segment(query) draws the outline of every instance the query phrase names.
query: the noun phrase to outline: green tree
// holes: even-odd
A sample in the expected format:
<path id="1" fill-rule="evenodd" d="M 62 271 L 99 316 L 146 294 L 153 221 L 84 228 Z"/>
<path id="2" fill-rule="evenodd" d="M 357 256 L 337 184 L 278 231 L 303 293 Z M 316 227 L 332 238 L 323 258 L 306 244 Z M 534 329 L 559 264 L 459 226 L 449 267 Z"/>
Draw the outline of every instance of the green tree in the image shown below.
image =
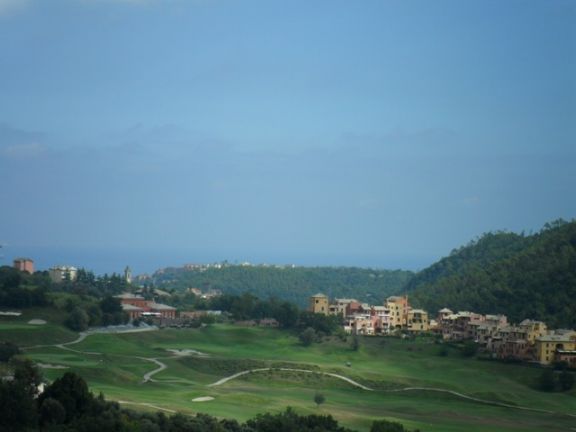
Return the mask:
<path id="1" fill-rule="evenodd" d="M 65 325 L 72 330 L 77 331 L 83 331 L 88 328 L 89 318 L 88 314 L 80 307 L 76 306 L 70 313 L 68 317 L 65 322 Z"/>
<path id="2" fill-rule="evenodd" d="M 61 377 L 57 379 L 49 386 L 45 390 L 39 397 L 39 402 L 41 406 L 45 400 L 50 398 L 59 402 L 62 406 L 66 414 L 66 423 L 75 418 L 87 413 L 94 399 L 93 395 L 89 391 L 87 384 L 81 377 L 76 374 L 71 372 L 67 372 Z"/>
<path id="3" fill-rule="evenodd" d="M 281 327 L 286 328 L 292 328 L 296 326 L 298 320 L 299 312 L 298 308 L 293 304 L 289 302 L 283 302 L 278 307 L 274 316 L 279 323 Z"/>
<path id="4" fill-rule="evenodd" d="M 554 391 L 555 389 L 555 377 L 554 373 L 552 369 L 545 369 L 542 373 L 539 378 L 539 386 L 540 390 L 548 392 Z"/>
<path id="5" fill-rule="evenodd" d="M 111 296 L 107 296 L 100 301 L 100 308 L 103 314 L 111 314 L 120 313 L 123 311 L 121 303 L 119 299 Z"/>
<path id="6" fill-rule="evenodd" d="M 303 331 L 299 334 L 299 338 L 301 342 L 304 346 L 310 346 L 314 341 L 316 337 L 316 332 L 313 328 L 309 327 Z"/>
<path id="7" fill-rule="evenodd" d="M 8 381 L 0 380 L 0 431 L 24 431 L 31 430 L 36 424 L 37 419 L 36 410 L 36 405 L 33 396 L 19 383 L 15 381 Z"/>
<path id="8" fill-rule="evenodd" d="M 20 353 L 18 346 L 10 342 L 3 342 L 1 343 L 0 344 L 0 362 L 6 362 L 10 360 L 13 356 Z"/>
<path id="9" fill-rule="evenodd" d="M 16 358 L 11 358 L 10 364 L 14 371 L 14 381 L 20 386 L 32 397 L 36 397 L 38 393 L 38 388 L 42 381 L 42 376 L 39 370 L 33 362 L 26 358 L 22 359 Z"/>
<path id="10" fill-rule="evenodd" d="M 567 391 L 573 388 L 575 381 L 574 375 L 566 370 L 564 370 L 559 376 L 559 381 L 561 388 L 563 391 Z"/>
<path id="11" fill-rule="evenodd" d="M 462 347 L 461 352 L 463 356 L 468 357 L 470 357 L 475 356 L 478 350 L 478 344 L 473 341 L 465 341 Z"/>
<path id="12" fill-rule="evenodd" d="M 360 337 L 358 334 L 354 333 L 352 335 L 351 343 L 350 341 L 350 346 L 353 351 L 358 351 L 360 348 Z"/>
<path id="13" fill-rule="evenodd" d="M 378 420 L 373 422 L 371 427 L 370 432 L 409 432 L 401 423 L 384 420 Z"/>
<path id="14" fill-rule="evenodd" d="M 39 415 L 40 413 L 40 425 L 43 427 L 49 427 L 55 425 L 62 424 L 66 419 L 66 412 L 64 408 L 61 403 L 57 400 L 52 398 L 47 398 L 43 400 L 40 406 Z"/>
<path id="15" fill-rule="evenodd" d="M 326 399 L 324 395 L 322 393 L 316 392 L 314 396 L 314 401 L 319 409 L 320 405 L 324 403 Z"/>

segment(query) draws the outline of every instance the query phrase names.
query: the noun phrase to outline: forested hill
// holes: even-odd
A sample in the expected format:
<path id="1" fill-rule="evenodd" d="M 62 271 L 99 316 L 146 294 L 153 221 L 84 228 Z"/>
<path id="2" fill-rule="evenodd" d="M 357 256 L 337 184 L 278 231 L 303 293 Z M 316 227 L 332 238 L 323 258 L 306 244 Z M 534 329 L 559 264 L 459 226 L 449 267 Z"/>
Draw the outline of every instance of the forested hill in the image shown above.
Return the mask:
<path id="1" fill-rule="evenodd" d="M 180 290 L 194 286 L 204 291 L 211 289 L 218 289 L 227 294 L 239 294 L 247 291 L 263 299 L 273 297 L 295 303 L 306 307 L 309 296 L 321 292 L 333 298 L 355 298 L 359 300 L 380 304 L 386 297 L 399 293 L 408 280 L 413 276 L 413 272 L 400 270 L 380 270 L 349 267 L 288 267 L 266 266 L 245 266 L 228 264 L 220 268 L 209 267 L 191 268 L 167 268 L 155 272 L 147 282 L 152 283 L 158 288 Z"/>
<path id="2" fill-rule="evenodd" d="M 489 233 L 453 252 L 449 256 L 420 272 L 407 283 L 406 290 L 410 293 L 411 303 L 418 305 L 434 313 L 443 307 L 448 307 L 453 310 L 469 310 L 484 313 L 502 313 L 507 315 L 510 321 L 517 322 L 525 318 L 544 320 L 549 326 L 576 328 L 576 221 L 567 222 L 560 220 L 545 225 L 541 231 L 532 235 L 516 234 L 508 232 Z"/>

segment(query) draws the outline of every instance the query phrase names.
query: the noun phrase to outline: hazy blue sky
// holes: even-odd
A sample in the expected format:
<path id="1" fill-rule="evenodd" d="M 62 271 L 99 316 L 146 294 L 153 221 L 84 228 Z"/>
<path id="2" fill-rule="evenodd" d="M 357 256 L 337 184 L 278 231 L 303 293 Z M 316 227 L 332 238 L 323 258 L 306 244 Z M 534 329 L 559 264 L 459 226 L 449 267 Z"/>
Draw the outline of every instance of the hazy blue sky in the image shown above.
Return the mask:
<path id="1" fill-rule="evenodd" d="M 5 264 L 17 255 L 30 255 L 43 268 L 60 263 L 84 266 L 99 272 L 121 271 L 127 263 L 138 273 L 165 265 L 216 260 L 422 268 L 489 229 L 538 230 L 547 220 L 576 218 L 576 2 L 572 0 L 391 1 L 155 0 L 0 0 L 0 240 Z"/>

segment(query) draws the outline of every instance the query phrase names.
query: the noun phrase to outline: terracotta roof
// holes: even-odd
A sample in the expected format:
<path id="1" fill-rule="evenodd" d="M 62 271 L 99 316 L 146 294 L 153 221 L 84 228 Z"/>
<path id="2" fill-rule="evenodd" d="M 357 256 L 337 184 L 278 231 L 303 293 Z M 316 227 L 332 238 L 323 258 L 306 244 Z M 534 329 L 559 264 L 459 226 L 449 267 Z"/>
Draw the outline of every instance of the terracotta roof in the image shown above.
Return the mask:
<path id="1" fill-rule="evenodd" d="M 125 311 L 142 311 L 145 309 L 129 304 L 122 304 L 122 309 Z"/>

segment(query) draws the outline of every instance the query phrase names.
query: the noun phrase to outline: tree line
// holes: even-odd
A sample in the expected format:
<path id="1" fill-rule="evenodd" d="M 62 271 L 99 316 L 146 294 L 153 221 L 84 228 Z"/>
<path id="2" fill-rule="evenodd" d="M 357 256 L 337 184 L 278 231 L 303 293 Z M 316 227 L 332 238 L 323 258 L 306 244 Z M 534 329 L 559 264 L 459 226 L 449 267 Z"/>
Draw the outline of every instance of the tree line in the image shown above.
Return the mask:
<path id="1" fill-rule="evenodd" d="M 1 266 L 0 271 L 0 307 L 24 309 L 39 306 L 53 306 L 65 312 L 64 324 L 71 329 L 77 331 L 82 331 L 91 326 L 121 324 L 128 321 L 128 316 L 123 311 L 119 300 L 112 296 L 128 289 L 128 283 L 119 275 L 105 275 L 97 277 L 90 271 L 80 269 L 75 280 L 65 280 L 56 284 L 51 280 L 47 272 L 37 272 L 30 274 L 8 266 Z"/>
<path id="2" fill-rule="evenodd" d="M 411 271 L 397 270 L 381 270 L 351 267 L 285 267 L 247 266 L 224 264 L 222 268 L 189 269 L 185 268 L 167 268 L 157 272 L 143 282 L 164 289 L 180 291 L 193 287 L 206 291 L 215 288 L 227 294 L 241 294 L 247 291 L 260 298 L 272 297 L 289 301 L 303 307 L 311 295 L 322 292 L 331 297 L 352 298 L 380 305 L 388 296 L 400 293 L 404 285 L 413 275 Z"/>

